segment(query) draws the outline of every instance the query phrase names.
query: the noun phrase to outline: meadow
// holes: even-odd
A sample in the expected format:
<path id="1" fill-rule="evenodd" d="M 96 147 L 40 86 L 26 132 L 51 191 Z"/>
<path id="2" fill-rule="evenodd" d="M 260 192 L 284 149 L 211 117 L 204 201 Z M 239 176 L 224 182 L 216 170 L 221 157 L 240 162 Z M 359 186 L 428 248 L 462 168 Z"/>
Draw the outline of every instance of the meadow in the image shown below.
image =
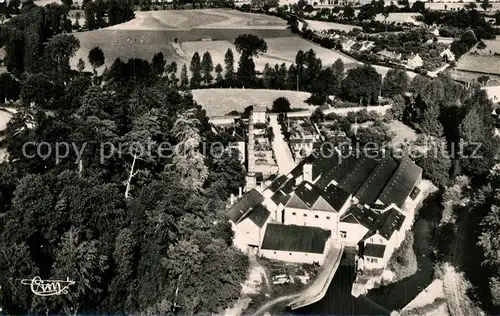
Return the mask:
<path id="1" fill-rule="evenodd" d="M 324 66 L 332 65 L 339 58 L 346 64 L 358 63 L 355 59 L 333 50 L 327 49 L 301 38 L 295 37 L 287 37 L 265 38 L 268 46 L 267 52 L 258 56 L 254 60 L 257 70 L 263 70 L 266 63 L 272 65 L 284 63 L 288 66 L 295 62 L 296 53 L 300 50 L 306 51 L 312 49 L 316 52 L 316 56 L 322 60 Z M 235 60 L 238 60 L 239 56 L 233 43 L 228 41 L 193 41 L 191 42 L 185 42 L 181 43 L 181 47 L 186 56 L 192 56 L 197 50 L 201 56 L 204 52 L 209 51 L 212 57 L 214 64 L 220 63 L 224 66 L 224 56 L 228 48 L 232 49 L 235 56 Z"/>
<path id="2" fill-rule="evenodd" d="M 131 58 L 139 58 L 149 60 L 158 52 L 162 52 L 169 63 L 175 61 L 180 68 L 184 63 L 189 64 L 193 52 L 187 53 L 185 58 L 174 51 L 172 44 L 176 39 L 181 43 L 188 42 L 195 42 L 196 50 L 202 53 L 208 49 L 203 46 L 213 46 L 210 42 L 200 41 L 205 38 L 210 38 L 214 41 L 227 41 L 228 48 L 236 37 L 244 33 L 251 33 L 266 39 L 276 37 L 291 37 L 295 36 L 285 26 L 285 22 L 274 17 L 223 9 L 208 9 L 204 10 L 181 10 L 136 12 L 136 18 L 128 22 L 110 27 L 94 31 L 74 33 L 80 42 L 80 48 L 70 61 L 72 68 L 76 69 L 77 62 L 81 57 L 86 63 L 85 71 L 92 71 L 91 67 L 87 60 L 88 52 L 94 47 L 98 46 L 103 50 L 106 59 L 105 65 L 97 70 L 100 74 L 106 66 L 110 66 L 116 58 L 127 60 Z M 197 49 L 200 45 L 204 49 Z"/>
<path id="3" fill-rule="evenodd" d="M 477 45 L 471 49 L 468 53 L 464 54 L 458 61 L 457 65 L 457 69 L 462 71 L 473 72 L 488 74 L 500 75 L 500 55 L 495 56 L 495 54 L 500 54 L 500 40 L 496 39 L 497 40 L 483 40 L 487 48 L 482 49 L 478 49 Z"/>
<path id="4" fill-rule="evenodd" d="M 310 93 L 286 90 L 247 89 L 194 89 L 192 92 L 194 100 L 200 104 L 206 111 L 208 117 L 218 117 L 223 116 L 234 110 L 241 112 L 248 106 L 253 105 L 271 108 L 274 100 L 280 97 L 286 97 L 290 102 L 292 109 L 306 109 L 310 110 L 314 107 L 304 102 L 310 97 Z"/>

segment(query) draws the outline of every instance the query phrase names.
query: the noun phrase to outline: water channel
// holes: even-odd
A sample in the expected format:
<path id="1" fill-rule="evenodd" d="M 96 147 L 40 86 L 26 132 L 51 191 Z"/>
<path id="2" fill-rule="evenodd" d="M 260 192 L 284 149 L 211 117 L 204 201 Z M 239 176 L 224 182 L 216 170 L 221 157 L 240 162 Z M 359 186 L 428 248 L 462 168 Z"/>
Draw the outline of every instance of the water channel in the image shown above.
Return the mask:
<path id="1" fill-rule="evenodd" d="M 319 302 L 295 311 L 294 315 L 389 315 L 391 311 L 401 309 L 409 303 L 420 292 L 431 283 L 433 276 L 432 245 L 433 231 L 438 222 L 441 207 L 437 196 L 430 196 L 419 211 L 419 216 L 412 229 L 414 236 L 414 250 L 417 256 L 418 270 L 414 275 L 398 282 L 369 291 L 367 295 L 356 298 L 351 295 L 352 284 L 355 277 L 354 267 L 341 266 L 337 272 L 324 298 Z"/>

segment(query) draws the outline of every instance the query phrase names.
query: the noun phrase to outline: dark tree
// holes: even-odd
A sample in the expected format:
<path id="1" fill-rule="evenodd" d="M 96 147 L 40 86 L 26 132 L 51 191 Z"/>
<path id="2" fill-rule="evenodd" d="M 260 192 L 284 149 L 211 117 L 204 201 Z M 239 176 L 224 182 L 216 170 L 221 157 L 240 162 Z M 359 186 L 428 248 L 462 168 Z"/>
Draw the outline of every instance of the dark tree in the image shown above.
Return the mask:
<path id="1" fill-rule="evenodd" d="M 189 83 L 188 75 L 187 71 L 187 67 L 186 64 L 183 64 L 183 66 L 181 70 L 180 81 L 180 87 L 181 89 L 185 89 L 188 87 Z"/>
<path id="2" fill-rule="evenodd" d="M 4 102 L 4 100 L 9 100 L 16 101 L 19 99 L 21 86 L 21 82 L 10 74 L 8 73 L 2 73 L 0 76 L 0 102 Z"/>
<path id="3" fill-rule="evenodd" d="M 220 63 L 218 63 L 215 68 L 216 76 L 216 81 L 219 86 L 222 84 L 224 79 L 222 75 L 223 69 Z"/>
<path id="4" fill-rule="evenodd" d="M 214 68 L 212 58 L 209 52 L 208 51 L 204 53 L 201 64 L 202 68 L 202 73 L 203 81 L 207 84 L 211 83 L 213 79 L 212 72 Z"/>
<path id="5" fill-rule="evenodd" d="M 237 81 L 239 86 L 243 86 L 252 87 L 256 80 L 255 64 L 251 56 L 243 53 L 240 57 L 237 74 Z"/>
<path id="6" fill-rule="evenodd" d="M 158 76 L 162 76 L 165 70 L 166 61 L 162 52 L 159 52 L 153 56 L 152 63 L 152 67 L 155 72 Z"/>
<path id="7" fill-rule="evenodd" d="M 234 79 L 234 70 L 235 72 L 234 65 L 234 56 L 232 51 L 229 47 L 225 55 L 224 61 L 225 65 L 225 72 L 224 79 L 228 81 L 229 81 L 230 85 Z"/>
<path id="8" fill-rule="evenodd" d="M 409 79 L 406 71 L 399 69 L 390 69 L 385 76 L 383 80 L 382 91 L 383 96 L 391 98 L 397 95 L 401 95 L 408 92 Z"/>
<path id="9" fill-rule="evenodd" d="M 103 51 L 98 47 L 93 47 L 89 52 L 88 59 L 93 68 L 94 73 L 96 74 L 96 69 L 104 65 L 105 59 L 105 57 Z"/>
<path id="10" fill-rule="evenodd" d="M 381 77 L 373 67 L 369 65 L 365 65 L 348 70 L 346 78 L 342 81 L 342 90 L 344 99 L 353 102 L 360 102 L 367 105 L 376 103 L 377 99 L 380 94 L 381 84 Z"/>
<path id="11" fill-rule="evenodd" d="M 257 56 L 259 53 L 263 53 L 267 52 L 267 44 L 264 39 L 252 34 L 244 34 L 239 36 L 235 39 L 234 44 L 239 54 L 250 56 L 249 57 Z"/>
<path id="12" fill-rule="evenodd" d="M 280 97 L 273 101 L 273 103 L 272 108 L 273 112 L 278 113 L 288 112 L 291 110 L 291 106 L 289 101 L 287 98 L 283 97 Z"/>
<path id="13" fill-rule="evenodd" d="M 190 82 L 191 88 L 196 88 L 200 86 L 201 85 L 202 77 L 201 73 L 202 69 L 202 67 L 200 59 L 198 52 L 194 52 L 190 65 L 191 77 Z"/>

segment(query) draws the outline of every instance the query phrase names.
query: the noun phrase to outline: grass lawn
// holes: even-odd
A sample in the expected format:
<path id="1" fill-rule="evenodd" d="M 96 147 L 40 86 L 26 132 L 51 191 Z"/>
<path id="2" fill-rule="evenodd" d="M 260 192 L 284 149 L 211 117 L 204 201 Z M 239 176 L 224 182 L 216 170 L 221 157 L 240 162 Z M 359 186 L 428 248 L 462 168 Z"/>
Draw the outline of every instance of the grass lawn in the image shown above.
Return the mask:
<path id="1" fill-rule="evenodd" d="M 12 115 L 6 112 L 0 110 L 0 131 L 4 130 L 5 129 L 8 122 L 12 117 Z"/>
<path id="2" fill-rule="evenodd" d="M 409 142 L 411 141 L 415 141 L 417 138 L 417 133 L 410 127 L 399 121 L 395 120 L 393 120 L 389 125 L 390 130 L 396 134 L 392 141 L 393 144 L 399 144 L 404 143 L 405 139 Z"/>
<path id="3" fill-rule="evenodd" d="M 493 74 L 500 75 L 500 56 L 494 56 L 495 53 L 500 54 L 500 40 L 482 40 L 486 44 L 486 48 L 482 49 L 478 49 L 477 45 L 471 49 L 469 53 L 464 54 L 458 61 L 457 65 L 457 69 L 466 71 L 481 72 L 487 74 Z"/>
<path id="4" fill-rule="evenodd" d="M 257 70 L 263 70 L 266 63 L 272 65 L 284 63 L 288 66 L 294 62 L 297 52 L 300 50 L 306 51 L 312 48 L 316 52 L 316 56 L 322 60 L 323 65 L 330 65 L 340 58 L 346 65 L 358 62 L 350 57 L 322 47 L 299 37 L 292 36 L 288 37 L 265 38 L 268 45 L 267 53 L 261 55 L 257 58 L 254 58 L 255 65 Z M 224 56 L 228 48 L 232 48 L 236 62 L 240 56 L 236 51 L 232 41 L 192 41 L 181 43 L 181 48 L 189 60 L 197 50 L 201 57 L 204 52 L 209 51 L 212 57 L 214 65 L 219 63 L 224 66 Z"/>
<path id="5" fill-rule="evenodd" d="M 317 31 L 333 29 L 348 32 L 356 28 L 361 29 L 361 27 L 356 26 L 352 25 L 329 22 L 310 20 L 305 20 L 308 24 L 308 29 L 310 29 L 313 31 Z"/>
<path id="6" fill-rule="evenodd" d="M 425 7 L 426 9 L 437 10 L 445 10 L 445 6 L 446 6 L 446 10 L 450 10 L 452 9 L 459 10 L 465 6 L 469 1 L 462 1 L 464 2 L 456 1 L 451 1 L 449 2 L 425 2 Z M 496 2 L 491 2 L 492 5 L 491 12 L 494 12 L 500 9 L 500 3 Z M 477 6 L 477 10 L 480 11 L 485 11 L 480 7 L 478 3 Z"/>
<path id="7" fill-rule="evenodd" d="M 273 101 L 279 97 L 286 97 L 290 102 L 292 108 L 312 109 L 312 107 L 305 102 L 309 97 L 311 93 L 285 90 L 246 89 L 200 89 L 196 90 L 192 90 L 194 100 L 201 105 L 207 111 L 207 116 L 212 117 L 223 116 L 232 110 L 243 111 L 245 107 L 252 105 L 263 106 L 271 108 Z"/>
<path id="8" fill-rule="evenodd" d="M 386 21 L 382 14 L 378 14 L 375 19 L 378 21 L 382 22 L 387 21 L 389 23 L 395 22 L 396 23 L 402 23 L 404 22 L 417 24 L 421 24 L 423 22 L 417 22 L 415 18 L 422 15 L 419 13 L 403 13 L 399 12 L 397 13 L 390 13 Z"/>
<path id="9" fill-rule="evenodd" d="M 109 29 L 130 30 L 159 30 L 182 29 L 186 30 L 196 28 L 219 28 L 223 29 L 256 28 L 267 28 L 286 29 L 286 22 L 279 18 L 271 16 L 258 14 L 240 12 L 240 11 L 224 9 L 197 9 L 195 10 L 179 10 L 139 11 L 135 12 L 135 19 L 121 24 L 109 27 Z"/>
<path id="10" fill-rule="evenodd" d="M 197 50 L 201 53 L 211 49 L 216 54 L 218 44 L 223 44 L 225 48 L 224 53 L 237 36 L 246 33 L 251 33 L 266 39 L 277 37 L 296 38 L 286 27 L 286 22 L 275 17 L 241 12 L 235 10 L 219 9 L 203 9 L 199 10 L 176 10 L 135 12 L 137 18 L 125 23 L 94 31 L 74 33 L 80 42 L 80 48 L 70 62 L 74 70 L 80 58 L 86 62 L 86 71 L 91 71 L 91 65 L 87 62 L 88 53 L 92 48 L 98 46 L 103 50 L 106 59 L 105 65 L 97 71 L 102 72 L 106 66 L 110 66 L 117 57 L 126 60 L 132 58 L 139 58 L 149 60 L 158 52 L 162 52 L 169 63 L 175 61 L 178 65 L 179 71 L 184 63 L 189 64 L 192 54 Z M 184 58 L 178 55 L 171 46 L 176 38 L 181 43 L 196 42 L 192 47 L 186 46 L 188 51 L 195 50 Z M 209 36 L 214 41 L 224 41 L 228 43 L 211 43 L 200 40 Z M 259 61 L 258 65 L 263 67 L 267 61 Z M 268 60 L 273 64 L 282 60 Z"/>

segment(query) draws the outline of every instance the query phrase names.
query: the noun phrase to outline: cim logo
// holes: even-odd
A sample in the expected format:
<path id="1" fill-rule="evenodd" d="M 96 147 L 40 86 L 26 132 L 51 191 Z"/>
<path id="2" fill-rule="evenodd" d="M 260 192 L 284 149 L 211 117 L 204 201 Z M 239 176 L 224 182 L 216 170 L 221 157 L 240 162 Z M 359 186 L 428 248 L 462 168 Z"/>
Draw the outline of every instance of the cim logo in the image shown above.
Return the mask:
<path id="1" fill-rule="evenodd" d="M 30 285 L 32 291 L 35 295 L 42 296 L 48 296 L 59 295 L 68 293 L 68 289 L 70 285 L 74 285 L 75 283 L 74 281 L 70 281 L 68 277 L 66 281 L 58 280 L 42 280 L 38 275 L 32 279 L 24 279 L 20 282 L 24 285 Z"/>

